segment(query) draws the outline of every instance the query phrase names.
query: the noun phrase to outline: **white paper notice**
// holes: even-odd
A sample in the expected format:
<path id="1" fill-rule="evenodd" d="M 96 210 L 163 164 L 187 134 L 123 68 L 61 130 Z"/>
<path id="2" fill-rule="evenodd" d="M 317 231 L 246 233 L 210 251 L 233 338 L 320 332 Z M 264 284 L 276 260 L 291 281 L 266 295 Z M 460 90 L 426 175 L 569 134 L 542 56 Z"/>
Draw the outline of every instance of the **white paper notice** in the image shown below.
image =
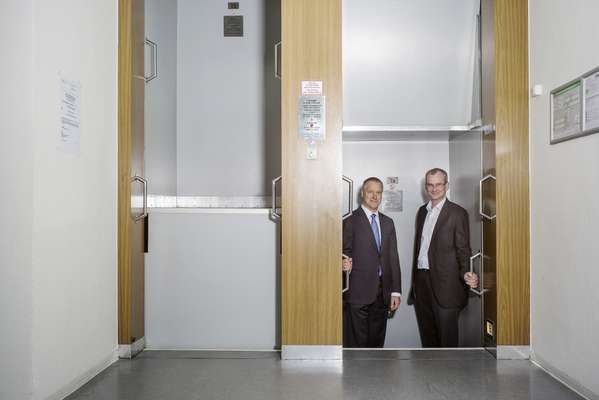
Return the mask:
<path id="1" fill-rule="evenodd" d="M 592 130 L 599 128 L 599 71 L 584 79 L 585 95 L 585 124 L 584 129 L 585 131 Z"/>
<path id="2" fill-rule="evenodd" d="M 60 147 L 64 150 L 72 152 L 78 152 L 80 143 L 81 115 L 81 85 L 79 82 L 71 81 L 61 76 L 59 77 L 60 89 Z"/>
<path id="3" fill-rule="evenodd" d="M 321 81 L 303 81 L 301 82 L 302 92 L 302 96 L 311 96 L 309 95 L 318 96 L 322 96 L 323 92 L 323 82 Z"/>
<path id="4" fill-rule="evenodd" d="M 387 177 L 387 185 L 382 197 L 383 205 L 382 207 L 384 211 L 389 212 L 403 212 L 403 191 L 399 189 L 399 181 L 398 177 Z"/>

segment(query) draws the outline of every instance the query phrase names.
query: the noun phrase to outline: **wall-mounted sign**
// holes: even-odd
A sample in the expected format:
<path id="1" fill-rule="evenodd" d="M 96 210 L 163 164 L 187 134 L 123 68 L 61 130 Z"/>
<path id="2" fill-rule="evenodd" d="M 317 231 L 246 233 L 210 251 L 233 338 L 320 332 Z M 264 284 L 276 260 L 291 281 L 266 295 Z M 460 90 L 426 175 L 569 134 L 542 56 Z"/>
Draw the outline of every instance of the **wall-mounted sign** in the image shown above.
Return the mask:
<path id="1" fill-rule="evenodd" d="M 596 132 L 599 128 L 599 69 L 585 76 L 583 80 L 584 94 L 584 108 L 585 112 L 584 121 L 584 132 L 588 131 L 589 133 Z"/>
<path id="2" fill-rule="evenodd" d="M 302 81 L 301 84 L 302 94 L 303 96 L 314 95 L 319 96 L 323 95 L 323 82 L 321 81 Z"/>
<path id="3" fill-rule="evenodd" d="M 599 67 L 551 91 L 551 120 L 550 143 L 553 144 L 567 140 L 599 132 Z"/>
<path id="4" fill-rule="evenodd" d="M 81 126 L 81 85 L 78 81 L 73 81 L 59 75 L 60 95 L 60 149 L 75 153 L 79 153 Z"/>
<path id="5" fill-rule="evenodd" d="M 382 209 L 386 212 L 403 212 L 403 191 L 399 189 L 399 181 L 398 177 L 387 177 L 386 181 L 386 188 L 383 193 L 382 200 Z"/>
<path id="6" fill-rule="evenodd" d="M 578 79 L 551 91 L 551 143 L 556 143 L 578 135 L 582 132 L 582 82 Z"/>
<path id="7" fill-rule="evenodd" d="M 311 96 L 300 96 L 298 102 L 298 133 L 301 138 L 308 141 L 324 141 L 326 124 L 325 119 L 326 112 L 325 103 L 325 96 Z"/>
<path id="8" fill-rule="evenodd" d="M 243 37 L 243 16 L 236 15 L 224 16 L 224 37 Z"/>

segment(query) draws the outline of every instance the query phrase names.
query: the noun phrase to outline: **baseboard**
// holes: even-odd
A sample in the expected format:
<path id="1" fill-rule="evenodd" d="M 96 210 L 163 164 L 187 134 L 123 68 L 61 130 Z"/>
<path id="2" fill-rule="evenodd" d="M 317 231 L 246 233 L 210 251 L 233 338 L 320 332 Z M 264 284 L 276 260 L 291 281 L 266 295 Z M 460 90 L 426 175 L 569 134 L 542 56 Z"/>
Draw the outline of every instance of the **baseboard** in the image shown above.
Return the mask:
<path id="1" fill-rule="evenodd" d="M 343 350 L 341 345 L 283 345 L 281 351 L 281 360 L 342 360 L 343 356 Z"/>
<path id="2" fill-rule="evenodd" d="M 61 400 L 73 393 L 91 380 L 96 376 L 118 360 L 118 348 L 115 347 L 112 353 L 97 364 L 70 382 L 61 389 L 46 398 L 48 400 Z"/>
<path id="3" fill-rule="evenodd" d="M 131 359 L 141 352 L 145 347 L 145 337 L 142 337 L 133 343 L 128 345 L 124 345 L 120 344 L 118 347 L 118 354 L 119 358 Z"/>
<path id="4" fill-rule="evenodd" d="M 534 364 L 546 372 L 561 383 L 582 397 L 588 400 L 599 400 L 599 394 L 593 392 L 582 384 L 548 362 L 533 352 L 530 359 Z"/>
<path id="5" fill-rule="evenodd" d="M 502 345 L 498 345 L 495 351 L 495 355 L 498 360 L 526 360 L 530 359 L 530 346 L 520 346 Z"/>

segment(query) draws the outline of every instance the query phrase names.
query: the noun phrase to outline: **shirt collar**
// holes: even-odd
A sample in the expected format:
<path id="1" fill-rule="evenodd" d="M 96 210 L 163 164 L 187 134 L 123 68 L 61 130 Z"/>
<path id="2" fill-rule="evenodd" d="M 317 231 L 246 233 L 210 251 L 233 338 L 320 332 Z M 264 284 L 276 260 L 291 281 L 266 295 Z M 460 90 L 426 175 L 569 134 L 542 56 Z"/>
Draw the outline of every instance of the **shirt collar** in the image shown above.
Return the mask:
<path id="1" fill-rule="evenodd" d="M 374 211 L 372 211 L 363 205 L 361 205 L 362 208 L 364 212 L 370 221 L 371 217 L 372 214 L 376 215 L 377 219 L 379 218 L 378 211 L 379 210 L 372 212 Z"/>
<path id="2" fill-rule="evenodd" d="M 444 205 L 447 199 L 445 196 L 434 208 L 435 210 L 440 211 Z M 429 201 L 426 207 L 429 212 L 433 210 L 432 203 L 433 202 Z"/>

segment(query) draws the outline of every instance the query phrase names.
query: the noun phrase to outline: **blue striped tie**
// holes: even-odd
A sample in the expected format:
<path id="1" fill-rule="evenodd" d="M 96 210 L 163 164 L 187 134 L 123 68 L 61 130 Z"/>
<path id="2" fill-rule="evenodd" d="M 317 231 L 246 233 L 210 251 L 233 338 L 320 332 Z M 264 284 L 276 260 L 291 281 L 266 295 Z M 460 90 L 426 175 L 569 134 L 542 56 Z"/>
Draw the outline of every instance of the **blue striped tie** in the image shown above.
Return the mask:
<path id="1" fill-rule="evenodd" d="M 380 236 L 377 223 L 376 220 L 376 214 L 371 214 L 371 228 L 373 232 L 375 239 L 377 247 L 377 249 L 380 255 L 381 247 L 381 243 Z"/>
<path id="2" fill-rule="evenodd" d="M 381 252 L 381 241 L 378 226 L 376 220 L 376 214 L 371 214 L 371 228 L 373 232 L 374 235 L 377 248 L 379 255 Z M 380 264 L 378 267 L 378 273 L 379 277 L 382 276 L 382 270 Z"/>

